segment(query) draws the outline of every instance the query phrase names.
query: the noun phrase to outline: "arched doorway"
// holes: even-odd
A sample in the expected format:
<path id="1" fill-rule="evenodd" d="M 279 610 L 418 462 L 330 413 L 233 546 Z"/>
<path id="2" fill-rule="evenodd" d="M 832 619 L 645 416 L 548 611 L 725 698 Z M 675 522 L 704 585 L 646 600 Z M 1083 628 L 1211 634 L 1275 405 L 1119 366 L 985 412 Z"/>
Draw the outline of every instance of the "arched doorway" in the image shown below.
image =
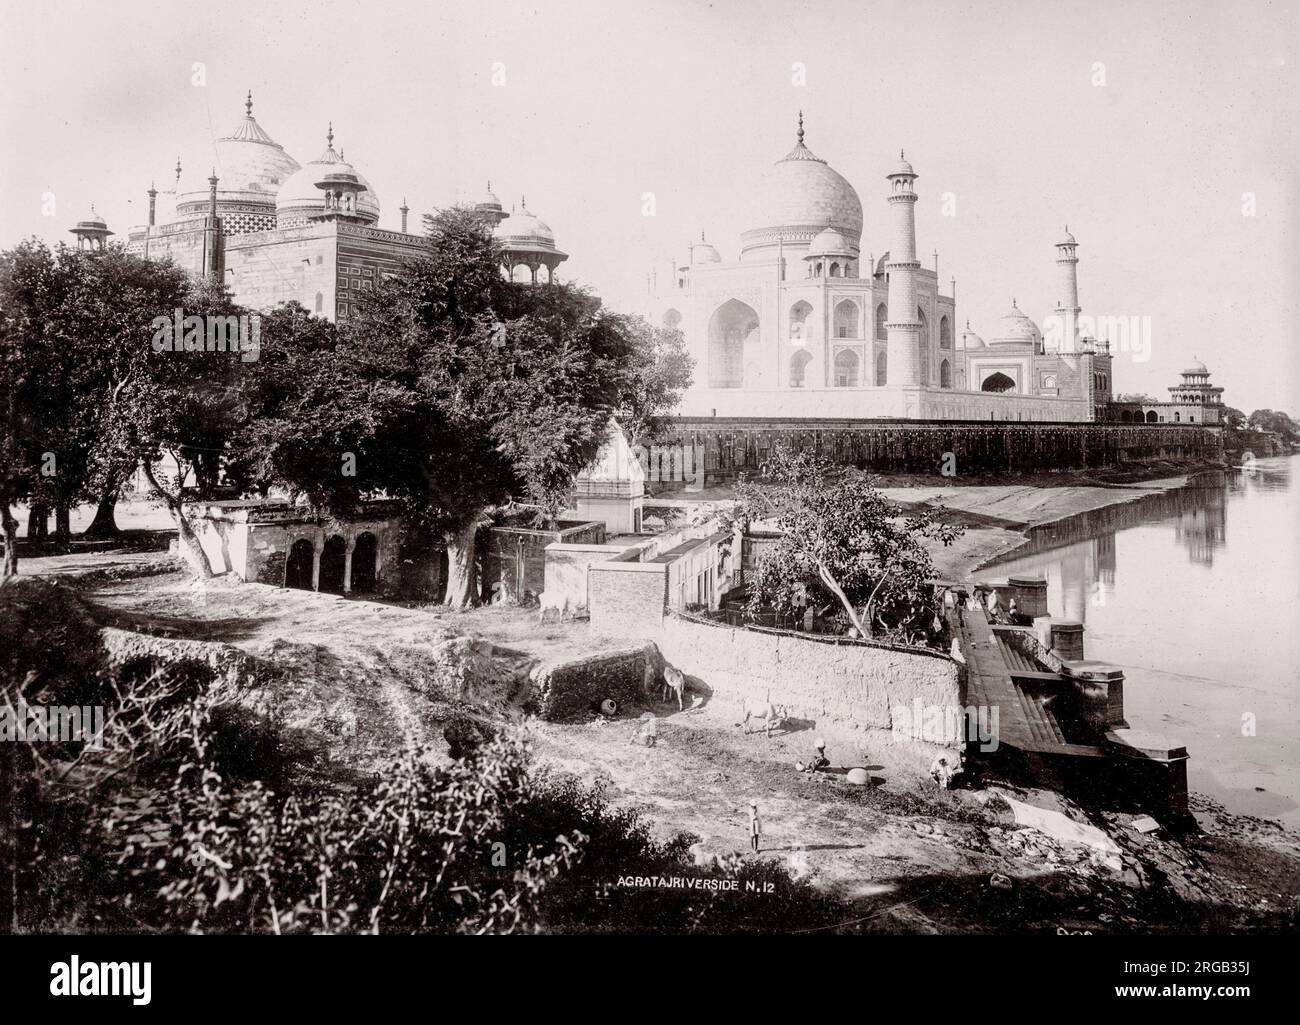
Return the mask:
<path id="1" fill-rule="evenodd" d="M 844 339 L 855 339 L 859 337 L 859 317 L 858 306 L 850 300 L 843 300 L 834 307 L 834 337 Z"/>
<path id="2" fill-rule="evenodd" d="M 807 321 L 812 312 L 812 307 L 808 302 L 801 300 L 791 307 L 789 317 L 789 337 L 792 341 L 807 340 Z"/>
<path id="3" fill-rule="evenodd" d="M 342 593 L 343 589 L 346 543 L 341 535 L 333 535 L 326 542 L 320 559 L 319 582 L 318 591 L 330 593 Z"/>
<path id="4" fill-rule="evenodd" d="M 884 386 L 887 382 L 887 351 L 881 350 L 876 357 L 876 386 Z"/>
<path id="5" fill-rule="evenodd" d="M 791 358 L 789 387 L 800 388 L 804 386 L 807 366 L 813 357 L 806 349 L 796 352 Z"/>
<path id="6" fill-rule="evenodd" d="M 1015 390 L 1016 386 L 1015 381 L 1004 373 L 996 372 L 985 379 L 980 387 L 983 392 L 1002 393 Z"/>
<path id="7" fill-rule="evenodd" d="M 377 538 L 373 533 L 366 531 L 359 535 L 356 540 L 352 557 L 351 576 L 351 590 L 355 593 L 370 593 L 375 589 L 377 569 Z"/>
<path id="8" fill-rule="evenodd" d="M 875 314 L 875 338 L 878 340 L 887 340 L 887 308 L 886 304 L 882 303 L 876 307 Z"/>
<path id="9" fill-rule="evenodd" d="M 284 587 L 309 590 L 312 586 L 313 544 L 309 539 L 299 539 L 291 547 L 286 561 Z"/>
<path id="10" fill-rule="evenodd" d="M 952 349 L 953 345 L 951 326 L 949 318 L 945 315 L 940 318 L 939 343 L 939 348 L 947 350 Z"/>
<path id="11" fill-rule="evenodd" d="M 1153 410 L 1146 413 L 1146 422 L 1150 423 L 1154 423 L 1158 422 L 1158 415 L 1156 411 Z"/>
<path id="12" fill-rule="evenodd" d="M 834 382 L 837 387 L 857 387 L 859 379 L 859 360 L 857 354 L 851 350 L 842 350 L 836 356 L 834 362 Z"/>
<path id="13" fill-rule="evenodd" d="M 940 388 L 951 388 L 952 384 L 951 375 L 951 367 L 948 359 L 943 359 L 940 365 Z"/>
<path id="14" fill-rule="evenodd" d="M 709 319 L 708 380 L 710 388 L 737 388 L 742 386 L 744 375 L 744 344 L 758 334 L 759 322 L 756 312 L 745 303 L 732 299 L 720 306 Z"/>

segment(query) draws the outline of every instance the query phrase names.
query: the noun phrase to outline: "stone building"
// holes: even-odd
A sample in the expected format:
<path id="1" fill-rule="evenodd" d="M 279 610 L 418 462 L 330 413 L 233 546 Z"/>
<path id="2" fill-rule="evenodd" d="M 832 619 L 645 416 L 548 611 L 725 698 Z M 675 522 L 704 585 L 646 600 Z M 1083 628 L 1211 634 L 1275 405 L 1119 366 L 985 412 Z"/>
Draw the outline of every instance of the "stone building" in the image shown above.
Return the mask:
<path id="1" fill-rule="evenodd" d="M 730 262 L 701 237 L 666 289 L 652 275 L 649 313 L 654 321 L 682 330 L 696 364 L 696 379 L 680 408 L 684 416 L 1091 421 L 1110 398 L 1112 359 L 1107 345 L 1078 331 L 1077 241 L 1067 230 L 1056 248 L 1058 300 L 1054 317 L 1059 323 L 1046 342 L 1040 328 L 1014 304 L 985 341 L 969 327 L 958 333 L 954 280 L 945 295 L 936 269 L 923 268 L 917 256 L 915 217 L 917 172 L 902 154 L 885 190 L 892 229 L 879 258 L 863 253 L 861 201 L 851 183 L 805 146 L 802 114 L 794 148 L 769 168 L 752 194 L 753 227 L 741 233 L 739 258 Z"/>
<path id="2" fill-rule="evenodd" d="M 1203 362 L 1198 361 L 1180 373 L 1183 381 L 1177 385 L 1169 386 L 1170 400 L 1166 402 L 1112 402 L 1107 411 L 1108 418 L 1119 422 L 1184 423 L 1219 425 L 1223 423 L 1222 387 L 1210 384 L 1210 372 Z"/>
<path id="3" fill-rule="evenodd" d="M 381 202 L 364 174 L 335 147 L 332 122 L 325 135 L 326 148 L 313 160 L 301 165 L 254 118 L 251 92 L 240 124 L 213 144 L 215 164 L 206 180 L 187 179 L 179 158 L 171 190 L 149 189 L 148 223 L 129 229 L 126 249 L 147 259 L 170 259 L 193 275 L 225 282 L 238 304 L 265 310 L 290 299 L 330 320 L 348 317 L 361 295 L 423 249 L 423 235 L 409 230 L 409 208 L 403 199 L 398 227 L 381 227 Z M 519 280 L 550 280 L 567 255 L 559 250 L 549 227 L 525 208 L 507 215 L 490 189 L 473 207 L 490 220 L 503 247 L 503 272 Z M 108 227 L 94 212 L 72 229 L 81 244 L 102 246 Z"/>

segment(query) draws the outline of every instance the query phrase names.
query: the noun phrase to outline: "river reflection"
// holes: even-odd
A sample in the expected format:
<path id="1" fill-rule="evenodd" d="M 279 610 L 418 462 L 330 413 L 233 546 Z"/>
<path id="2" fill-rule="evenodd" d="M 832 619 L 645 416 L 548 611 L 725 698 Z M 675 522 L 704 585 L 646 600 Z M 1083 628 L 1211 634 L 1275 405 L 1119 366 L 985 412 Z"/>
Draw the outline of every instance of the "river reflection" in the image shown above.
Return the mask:
<path id="1" fill-rule="evenodd" d="M 1187 487 L 1088 513 L 1031 532 L 1028 544 L 989 565 L 989 577 L 1038 572 L 1048 579 L 1050 613 L 1084 621 L 1087 655 L 1121 665 L 1126 671 L 1126 714 L 1131 723 L 1186 742 L 1190 752 L 1189 779 L 1193 789 L 1209 793 L 1237 811 L 1282 819 L 1300 827 L 1300 703 L 1296 702 L 1300 678 L 1300 501 L 1295 484 L 1296 456 L 1259 460 L 1254 470 L 1202 475 Z"/>

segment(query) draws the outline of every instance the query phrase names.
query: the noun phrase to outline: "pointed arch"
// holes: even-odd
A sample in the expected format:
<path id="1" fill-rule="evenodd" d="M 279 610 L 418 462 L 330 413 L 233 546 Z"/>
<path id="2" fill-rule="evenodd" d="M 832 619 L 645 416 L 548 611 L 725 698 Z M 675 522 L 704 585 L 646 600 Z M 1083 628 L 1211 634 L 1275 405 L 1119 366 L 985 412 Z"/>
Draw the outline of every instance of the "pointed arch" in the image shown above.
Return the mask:
<path id="1" fill-rule="evenodd" d="M 1000 393 L 1014 391 L 1016 387 L 1015 381 L 1009 376 L 1000 372 L 996 372 L 985 378 L 981 385 L 981 390 L 985 392 Z"/>
<path id="2" fill-rule="evenodd" d="M 805 385 L 807 365 L 812 361 L 812 354 L 806 349 L 800 349 L 791 356 L 790 363 L 789 385 L 793 388 L 801 388 Z"/>
<path id="3" fill-rule="evenodd" d="M 808 338 L 808 319 L 813 311 L 811 304 L 804 300 L 800 300 L 791 307 L 789 313 L 789 338 L 793 341 L 802 341 Z"/>
<path id="4" fill-rule="evenodd" d="M 940 320 L 939 331 L 939 348 L 949 350 L 953 349 L 953 341 L 951 323 L 948 315 L 943 315 Z"/>
<path id="5" fill-rule="evenodd" d="M 943 359 L 939 367 L 940 388 L 952 388 L 952 383 L 951 366 L 949 360 Z"/>
<path id="6" fill-rule="evenodd" d="M 834 311 L 834 337 L 842 339 L 855 339 L 860 337 L 859 306 L 851 300 L 845 299 L 836 304 Z"/>
<path id="7" fill-rule="evenodd" d="M 888 316 L 886 303 L 882 302 L 877 305 L 875 311 L 875 338 L 879 340 L 887 340 L 887 330 L 886 326 Z"/>
<path id="8" fill-rule="evenodd" d="M 708 330 L 708 380 L 710 388 L 738 388 L 744 384 L 744 346 L 747 341 L 756 340 L 759 328 L 759 317 L 752 307 L 736 299 L 730 299 L 717 308 L 710 318 Z"/>
<path id="9" fill-rule="evenodd" d="M 838 387 L 858 387 L 860 376 L 860 361 L 857 353 L 852 350 L 846 349 L 837 353 L 834 362 L 834 384 Z"/>
<path id="10" fill-rule="evenodd" d="M 883 349 L 876 354 L 876 378 L 875 382 L 877 386 L 883 386 L 887 384 L 887 351 Z"/>

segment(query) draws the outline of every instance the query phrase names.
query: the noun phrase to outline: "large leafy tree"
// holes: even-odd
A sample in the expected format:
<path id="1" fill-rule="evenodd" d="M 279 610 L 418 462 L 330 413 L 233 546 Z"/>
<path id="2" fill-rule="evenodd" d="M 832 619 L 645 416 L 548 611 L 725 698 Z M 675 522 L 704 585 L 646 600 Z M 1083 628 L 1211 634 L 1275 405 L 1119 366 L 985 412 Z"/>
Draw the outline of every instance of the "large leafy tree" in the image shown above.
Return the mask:
<path id="1" fill-rule="evenodd" d="M 1253 430 L 1274 432 L 1280 436 L 1285 443 L 1292 444 L 1300 444 L 1300 427 L 1293 418 L 1284 412 L 1267 409 L 1260 409 L 1252 412 L 1247 420 L 1247 426 Z"/>
<path id="2" fill-rule="evenodd" d="M 638 316 L 628 318 L 627 327 L 633 342 L 634 370 L 631 392 L 623 398 L 625 415 L 622 419 L 631 443 L 645 445 L 659 440 L 665 429 L 665 414 L 678 404 L 682 394 L 691 384 L 694 362 L 687 349 L 684 337 L 676 328 L 657 327 Z"/>
<path id="3" fill-rule="evenodd" d="M 428 219 L 429 244 L 425 254 L 379 285 L 335 339 L 314 339 L 302 324 L 273 324 L 263 372 L 288 384 L 265 384 L 247 445 L 255 476 L 337 512 L 365 496 L 381 493 L 401 501 L 413 523 L 442 537 L 448 550 L 447 604 L 460 607 L 476 600 L 475 536 L 493 509 L 514 502 L 537 507 L 540 518 L 554 517 L 568 500 L 574 474 L 595 456 L 612 414 L 636 387 L 636 345 L 628 320 L 604 309 L 592 295 L 567 285 L 519 285 L 502 278 L 499 251 L 487 226 L 471 211 L 451 209 Z M 282 340 L 300 352 L 281 363 L 272 350 Z M 301 354 L 312 346 L 320 346 L 313 359 Z"/>
<path id="4" fill-rule="evenodd" d="M 764 555 L 749 585 L 750 613 L 771 609 L 785 615 L 796 614 L 808 606 L 840 605 L 863 637 L 886 632 L 902 637 L 922 631 L 934 614 L 932 587 L 934 569 L 926 542 L 949 545 L 962 531 L 939 520 L 940 509 L 908 514 L 881 493 L 874 479 L 855 470 L 819 461 L 808 453 L 777 450 L 755 478 L 743 478 L 738 484 L 738 515 L 749 522 L 766 521 L 781 532 L 780 540 Z"/>

